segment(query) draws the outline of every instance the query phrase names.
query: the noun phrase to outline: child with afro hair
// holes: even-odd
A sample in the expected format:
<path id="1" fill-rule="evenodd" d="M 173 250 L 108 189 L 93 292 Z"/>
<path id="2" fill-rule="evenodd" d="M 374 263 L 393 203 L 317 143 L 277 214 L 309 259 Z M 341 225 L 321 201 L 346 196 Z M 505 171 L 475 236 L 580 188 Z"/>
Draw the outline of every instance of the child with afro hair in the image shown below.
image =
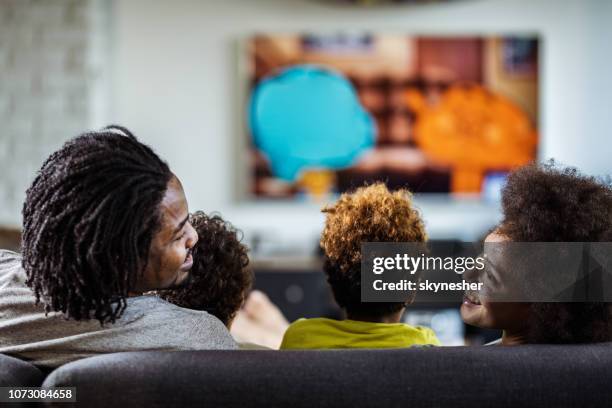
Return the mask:
<path id="1" fill-rule="evenodd" d="M 157 292 L 162 298 L 178 306 L 191 309 L 206 311 L 215 316 L 229 328 L 238 311 L 244 303 L 253 281 L 252 271 L 246 267 L 249 265 L 248 248 L 240 242 L 237 229 L 217 215 L 208 215 L 203 212 L 199 211 L 191 215 L 190 222 L 193 227 L 198 233 L 199 239 L 193 250 L 194 263 L 191 272 L 190 280 L 186 286 L 179 288 Z"/>
<path id="2" fill-rule="evenodd" d="M 413 206 L 411 194 L 405 190 L 390 192 L 382 182 L 355 190 L 352 194 L 343 194 L 335 204 L 324 209 L 326 220 L 320 243 L 324 253 L 324 270 L 336 301 L 346 314 L 347 320 L 337 320 L 322 318 L 300 319 L 290 325 L 284 336 L 280 349 L 366 348 L 396 348 L 417 345 L 440 345 L 432 329 L 402 324 L 401 319 L 407 302 L 383 303 L 366 303 L 361 301 L 361 243 L 366 242 L 423 242 L 427 240 L 424 224 L 419 213 Z"/>

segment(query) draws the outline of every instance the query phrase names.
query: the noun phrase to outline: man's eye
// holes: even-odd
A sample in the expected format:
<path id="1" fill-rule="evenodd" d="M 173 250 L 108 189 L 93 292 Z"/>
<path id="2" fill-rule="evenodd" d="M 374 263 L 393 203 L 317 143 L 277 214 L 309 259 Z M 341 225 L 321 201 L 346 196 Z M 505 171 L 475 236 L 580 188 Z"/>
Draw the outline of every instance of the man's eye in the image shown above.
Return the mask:
<path id="1" fill-rule="evenodd" d="M 175 241 L 179 241 L 180 240 L 185 236 L 185 232 L 182 233 L 182 234 L 175 239 Z"/>

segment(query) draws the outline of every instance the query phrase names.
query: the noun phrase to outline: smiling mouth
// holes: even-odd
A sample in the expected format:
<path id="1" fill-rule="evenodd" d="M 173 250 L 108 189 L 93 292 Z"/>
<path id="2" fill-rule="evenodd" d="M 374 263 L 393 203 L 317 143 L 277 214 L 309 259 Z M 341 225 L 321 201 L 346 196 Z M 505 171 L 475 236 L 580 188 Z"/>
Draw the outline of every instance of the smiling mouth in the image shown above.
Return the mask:
<path id="1" fill-rule="evenodd" d="M 193 265 L 193 257 L 191 251 L 187 256 L 184 263 L 181 265 L 180 269 L 183 271 L 187 271 L 191 269 Z"/>
<path id="2" fill-rule="evenodd" d="M 464 296 L 463 300 L 463 304 L 465 304 L 471 306 L 480 306 L 481 304 L 480 300 L 477 297 L 470 293 L 466 293 Z"/>

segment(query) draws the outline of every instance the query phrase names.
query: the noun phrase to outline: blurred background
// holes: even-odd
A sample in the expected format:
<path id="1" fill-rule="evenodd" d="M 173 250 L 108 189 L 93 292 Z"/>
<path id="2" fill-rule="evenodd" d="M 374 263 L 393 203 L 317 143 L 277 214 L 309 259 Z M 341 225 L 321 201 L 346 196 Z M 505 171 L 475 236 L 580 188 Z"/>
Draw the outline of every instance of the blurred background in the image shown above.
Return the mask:
<path id="1" fill-rule="evenodd" d="M 510 170 L 534 160 L 537 152 L 539 40 L 535 36 L 478 37 L 462 35 L 418 36 L 379 34 L 311 34 L 293 35 L 259 34 L 246 43 L 250 86 L 250 124 L 253 180 L 250 191 L 257 198 L 324 199 L 326 195 L 346 191 L 377 180 L 385 180 L 390 188 L 407 187 L 415 193 L 467 193 L 477 195 L 486 192 L 496 198 L 493 185 Z M 347 120 L 342 118 L 343 108 L 354 99 L 367 112 L 361 124 L 353 118 L 358 115 L 352 110 L 347 111 Z M 334 82 L 345 83 L 355 96 L 342 95 Z M 366 133 L 365 140 L 353 146 L 361 133 Z M 343 126 L 331 125 L 342 121 Z"/>
<path id="2" fill-rule="evenodd" d="M 529 160 L 553 158 L 593 175 L 612 174 L 610 107 L 612 103 L 612 2 L 605 0 L 458 0 L 450 1 L 234 0 L 0 0 L 0 248 L 18 248 L 23 194 L 45 158 L 69 138 L 82 131 L 114 123 L 124 125 L 167 160 L 184 185 L 191 210 L 218 211 L 244 232 L 256 273 L 256 287 L 264 290 L 289 318 L 337 314 L 319 267 L 318 238 L 324 220 L 319 208 L 340 192 L 367 181 L 382 179 L 393 187 L 406 186 L 413 190 L 434 242 L 476 241 L 499 220 L 499 189 L 508 170 Z M 255 95 L 260 85 L 276 80 L 287 67 L 314 65 L 329 73 L 353 93 L 363 121 L 364 142 L 340 160 L 335 150 L 331 161 L 302 154 L 296 172 L 278 172 L 293 153 L 286 128 L 268 134 Z M 484 340 L 490 334 L 466 331 L 456 315 L 456 304 L 422 307 L 407 314 L 407 320 L 449 331 L 440 337 L 447 344 Z"/>

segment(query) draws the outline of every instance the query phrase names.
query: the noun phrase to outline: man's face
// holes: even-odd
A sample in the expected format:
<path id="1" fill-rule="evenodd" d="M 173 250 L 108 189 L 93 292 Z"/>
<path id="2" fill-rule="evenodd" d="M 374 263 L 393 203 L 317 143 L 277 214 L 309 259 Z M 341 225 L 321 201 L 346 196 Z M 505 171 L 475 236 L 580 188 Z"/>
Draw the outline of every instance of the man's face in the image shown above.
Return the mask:
<path id="1" fill-rule="evenodd" d="M 490 301 L 478 292 L 468 291 L 465 295 L 460 311 L 465 323 L 478 327 L 496 329 L 519 329 L 525 325 L 529 314 L 529 303 Z M 485 269 L 476 280 L 480 282 L 484 282 L 489 291 L 498 292 L 492 294 L 500 294 L 512 285 L 513 276 L 504 276 L 503 259 L 488 259 Z M 493 232 L 486 237 L 485 243 L 501 243 L 510 241 L 506 236 Z M 497 251 L 498 256 L 503 251 Z"/>
<path id="2" fill-rule="evenodd" d="M 137 286 L 139 291 L 165 289 L 178 287 L 186 283 L 189 276 L 189 272 L 193 264 L 192 249 L 198 240 L 198 234 L 188 221 L 189 214 L 187 203 L 181 183 L 174 175 L 169 182 L 164 197 L 160 205 L 161 225 L 160 229 L 152 239 L 147 266 L 141 279 Z"/>

